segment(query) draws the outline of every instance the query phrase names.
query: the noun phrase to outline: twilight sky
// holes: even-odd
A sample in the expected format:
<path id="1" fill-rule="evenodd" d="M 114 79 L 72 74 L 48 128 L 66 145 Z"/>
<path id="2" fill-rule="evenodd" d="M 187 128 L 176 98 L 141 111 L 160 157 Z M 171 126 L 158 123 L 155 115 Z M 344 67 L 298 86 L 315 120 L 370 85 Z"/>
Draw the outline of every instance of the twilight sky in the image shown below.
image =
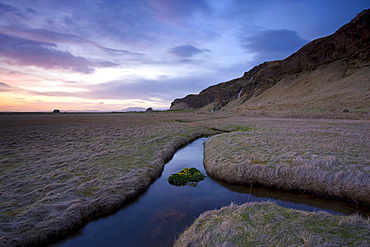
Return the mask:
<path id="1" fill-rule="evenodd" d="M 338 28 L 347 23 L 361 11 L 370 7 L 370 0 L 31 0 L 0 0 L 0 111 L 52 111 L 53 109 L 90 111 L 94 110 L 107 111 L 120 111 L 132 107 L 152 107 L 156 109 L 168 109 L 175 98 L 180 98 L 192 93 L 197 93 L 209 86 L 242 76 L 244 72 L 265 61 L 284 59 L 309 41 L 334 33 Z"/>

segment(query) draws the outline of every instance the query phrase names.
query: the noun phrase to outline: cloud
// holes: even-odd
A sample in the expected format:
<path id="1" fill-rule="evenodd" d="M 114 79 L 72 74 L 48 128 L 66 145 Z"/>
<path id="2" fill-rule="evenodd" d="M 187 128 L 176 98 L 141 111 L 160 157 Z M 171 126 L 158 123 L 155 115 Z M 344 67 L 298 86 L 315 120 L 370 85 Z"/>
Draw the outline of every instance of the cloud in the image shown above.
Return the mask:
<path id="1" fill-rule="evenodd" d="M 255 60 L 261 63 L 265 61 L 278 59 L 279 60 L 283 59 L 296 51 L 309 41 L 300 37 L 297 32 L 290 30 L 269 30 L 261 31 L 254 35 L 255 36 L 243 37 L 241 38 L 242 46 L 248 53 L 255 53 Z"/>
<path id="2" fill-rule="evenodd" d="M 10 12 L 14 12 L 16 13 L 18 12 L 17 9 L 9 5 L 5 4 L 4 4 L 0 2 L 0 13 L 3 14 Z"/>
<path id="3" fill-rule="evenodd" d="M 191 18 L 194 13 L 209 13 L 211 9 L 207 2 L 202 0 L 185 0 L 187 1 L 179 0 L 148 0 L 149 4 L 157 11 L 157 15 L 163 20 L 170 20 L 187 18 Z"/>
<path id="4" fill-rule="evenodd" d="M 81 97 L 95 99 L 119 99 L 123 100 L 132 99 L 151 100 L 152 97 L 159 98 L 165 101 L 173 99 L 173 93 L 181 89 L 181 85 L 177 84 L 175 88 L 173 85 L 168 85 L 168 80 L 153 80 L 138 78 L 131 81 L 123 80 L 118 80 L 87 86 L 87 93 L 82 93 Z"/>
<path id="5" fill-rule="evenodd" d="M 200 54 L 206 52 L 210 52 L 210 50 L 206 49 L 199 49 L 194 46 L 190 45 L 182 45 L 184 46 L 180 46 L 174 47 L 170 49 L 170 53 L 171 53 L 179 57 L 187 58 L 192 57 L 198 54 Z"/>
<path id="6" fill-rule="evenodd" d="M 267 60 L 282 59 L 294 52 L 307 42 L 303 37 L 307 39 L 316 38 L 318 30 L 324 36 L 329 24 L 343 25 L 343 16 L 350 18 L 350 12 L 357 11 L 359 7 L 348 9 L 352 2 L 329 0 L 325 5 L 320 1 L 305 1 L 283 0 L 283 4 L 270 0 L 263 1 L 223 0 L 138 0 L 104 1 L 68 0 L 58 1 L 40 1 L 0 0 L 0 70 L 14 71 L 21 70 L 23 74 L 8 74 L 1 79 L 0 90 L 11 90 L 26 94 L 81 98 L 81 102 L 90 100 L 109 104 L 110 100 L 138 99 L 144 102 L 156 98 L 168 102 L 191 93 L 198 93 L 206 87 L 241 76 L 246 70 Z M 98 68 L 112 68 L 116 69 L 102 70 L 94 76 L 88 75 Z M 338 17 L 332 18 L 333 9 L 338 9 L 337 5 L 344 5 L 334 13 Z M 40 70 L 27 65 L 38 66 L 47 70 Z"/>
<path id="7" fill-rule="evenodd" d="M 4 26 L 0 27 L 0 31 L 8 35 L 10 35 L 25 39 L 28 39 L 36 42 L 49 43 L 54 43 L 58 44 L 59 43 L 75 45 L 89 45 L 105 52 L 112 53 L 118 53 L 130 55 L 143 55 L 139 53 L 134 53 L 126 50 L 118 49 L 114 49 L 102 46 L 88 40 L 72 34 L 63 33 L 45 29 L 37 29 L 24 27 L 19 25 L 17 26 Z"/>
<path id="8" fill-rule="evenodd" d="M 14 20 L 15 18 L 22 17 L 22 15 L 18 9 L 13 7 L 13 6 L 6 4 L 0 2 L 0 16 L 7 19 L 15 21 Z"/>
<path id="9" fill-rule="evenodd" d="M 56 44 L 43 42 L 38 42 L 27 39 L 6 35 L 0 33 L 0 56 L 5 57 L 20 65 L 30 66 L 31 65 L 50 69 L 62 69 L 74 72 L 88 74 L 94 72 L 95 68 L 108 67 L 113 67 L 119 65 L 108 61 L 92 62 L 83 57 L 75 56 L 68 52 L 57 50 Z"/>
<path id="10" fill-rule="evenodd" d="M 5 83 L 1 82 L 0 83 L 0 92 L 7 92 L 12 90 L 12 87 Z"/>
<path id="11" fill-rule="evenodd" d="M 158 35 L 163 34 L 163 26 L 158 24 L 146 1 L 138 0 L 112 1 L 90 1 L 88 4 L 84 1 L 70 0 L 69 5 L 65 6 L 65 1 L 51 1 L 50 5 L 55 6 L 60 10 L 64 10 L 63 17 L 58 17 L 64 26 L 68 27 L 68 32 L 79 35 L 95 43 L 104 44 L 112 44 L 110 47 L 122 46 L 134 48 L 140 47 L 141 48 L 158 41 Z"/>
<path id="12" fill-rule="evenodd" d="M 155 101 L 161 101 L 163 105 L 169 103 L 176 98 L 185 96 L 190 93 L 198 93 L 203 89 L 215 83 L 220 82 L 217 75 L 202 76 L 196 75 L 188 75 L 188 76 L 168 78 L 161 76 L 156 79 L 144 79 L 139 77 L 127 79 L 114 80 L 92 85 L 87 84 L 78 86 L 83 91 L 77 92 L 29 92 L 30 94 L 43 95 L 55 97 L 77 97 L 85 99 L 114 100 L 133 100 L 153 101 L 153 99 L 158 99 Z"/>
<path id="13" fill-rule="evenodd" d="M 156 22 L 153 19 L 153 14 L 148 9 L 148 5 L 143 1 L 134 0 L 126 1 L 91 1 L 87 5 L 85 1 L 76 0 L 54 1 L 35 1 L 30 2 L 28 1 L 24 2 L 12 1 L 0 9 L 3 13 L 2 18 L 1 28 L 7 28 L 6 34 L 36 41 L 50 43 L 81 44 L 89 44 L 107 52 L 119 52 L 133 55 L 137 55 L 137 52 L 132 53 L 125 49 L 119 49 L 124 45 L 128 45 L 134 47 L 139 43 L 151 42 L 155 39 L 159 29 Z"/>

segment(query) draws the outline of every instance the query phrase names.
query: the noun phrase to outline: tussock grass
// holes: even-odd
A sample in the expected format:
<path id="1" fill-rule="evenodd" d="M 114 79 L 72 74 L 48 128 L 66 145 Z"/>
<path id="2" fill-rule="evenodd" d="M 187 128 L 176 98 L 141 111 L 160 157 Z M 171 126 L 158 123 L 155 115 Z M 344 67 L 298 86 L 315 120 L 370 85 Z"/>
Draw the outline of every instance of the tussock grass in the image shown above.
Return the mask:
<path id="1" fill-rule="evenodd" d="M 187 120 L 197 121 L 197 116 L 177 113 L 167 114 L 154 113 L 150 114 L 61 114 L 55 115 L 32 114 L 0 115 L 0 246 L 34 246 L 50 242 L 87 222 L 92 218 L 112 212 L 139 195 L 161 174 L 164 165 L 173 155 L 178 148 L 201 136 L 214 133 L 207 129 L 191 126 Z M 175 119 L 184 119 L 184 121 L 170 121 Z M 208 116 L 202 116 L 202 121 Z"/>
<path id="2" fill-rule="evenodd" d="M 368 132 L 370 125 L 368 121 L 313 120 L 261 119 L 243 119 L 238 118 L 233 121 L 246 124 L 251 127 L 251 131 L 228 133 L 211 137 L 205 144 L 205 167 L 209 175 L 229 183 L 246 184 L 251 184 L 291 191 L 300 191 L 326 197 L 344 200 L 369 206 L 370 202 L 370 136 Z"/>
<path id="3" fill-rule="evenodd" d="M 369 195 L 369 123 L 365 121 L 313 120 L 300 120 L 235 117 L 227 112 L 197 114 L 189 112 L 175 113 L 107 114 L 0 114 L 0 246 L 35 246 L 47 243 L 70 232 L 93 218 L 106 214 L 118 209 L 144 191 L 161 173 L 164 165 L 178 148 L 203 135 L 214 134 L 216 130 L 235 131 L 213 137 L 206 144 L 206 160 L 207 170 L 210 175 L 232 183 L 258 183 L 283 189 L 297 189 L 285 185 L 287 180 L 298 181 L 298 189 L 316 193 L 324 191 L 328 195 L 368 203 L 361 195 Z M 321 187 L 317 190 L 311 190 L 310 184 Z M 332 187 L 325 184 L 324 180 L 331 181 Z M 254 173 L 249 173 L 249 169 L 255 169 Z M 270 173 L 272 177 L 263 177 Z"/>
<path id="4" fill-rule="evenodd" d="M 285 208 L 270 202 L 262 203 L 249 203 L 241 205 L 231 205 L 218 210 L 208 211 L 202 214 L 185 232 L 181 234 L 175 244 L 176 247 L 207 246 L 319 246 L 368 246 L 370 239 L 370 219 L 364 219 L 358 215 L 346 216 L 334 216 L 324 212 L 307 212 Z"/>

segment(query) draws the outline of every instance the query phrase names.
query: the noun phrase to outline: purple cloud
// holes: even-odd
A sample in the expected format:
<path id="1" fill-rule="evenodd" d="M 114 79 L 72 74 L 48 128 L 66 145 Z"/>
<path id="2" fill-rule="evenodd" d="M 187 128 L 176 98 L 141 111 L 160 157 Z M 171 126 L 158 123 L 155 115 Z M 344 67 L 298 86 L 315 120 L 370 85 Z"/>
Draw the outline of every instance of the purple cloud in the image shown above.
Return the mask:
<path id="1" fill-rule="evenodd" d="M 351 19 L 361 10 L 368 7 L 368 0 L 349 1 L 343 0 L 327 0 L 324 5 L 320 0 L 306 1 L 282 0 L 285 5 L 272 0 L 259 1 L 189 0 L 137 0 L 103 1 L 70 0 L 56 1 L 35 0 L 31 1 L 17 0 L 0 0 L 0 61 L 4 62 L 0 66 L 4 71 L 20 70 L 25 74 L 21 78 L 33 80 L 42 72 L 48 80 L 65 81 L 60 92 L 55 92 L 55 88 L 45 89 L 40 92 L 28 85 L 28 92 L 11 84 L 12 80 L 7 81 L 3 77 L 0 90 L 12 90 L 28 94 L 58 96 L 72 96 L 87 99 L 135 99 L 150 100 L 155 97 L 170 102 L 175 98 L 182 97 L 190 93 L 197 93 L 208 86 L 240 76 L 247 70 L 256 65 L 268 60 L 282 59 L 294 52 L 311 39 L 329 34 Z M 70 81 L 69 72 L 91 73 L 97 68 L 118 66 L 110 75 L 108 71 L 103 78 L 95 76 L 93 84 L 84 76 L 74 76 L 76 81 Z M 58 75 L 46 71 L 28 70 L 27 65 L 62 70 Z M 117 74 L 122 72 L 122 78 L 117 81 Z M 141 72 L 149 66 L 150 73 Z M 72 88 L 78 90 L 62 90 Z M 247 51 L 251 56 L 245 56 Z"/>
<path id="2" fill-rule="evenodd" d="M 1 82 L 0 83 L 0 92 L 5 92 L 13 90 L 12 89 L 12 87 L 5 83 Z"/>
<path id="3" fill-rule="evenodd" d="M 155 8 L 158 11 L 157 14 L 160 18 L 168 20 L 187 18 L 192 17 L 192 13 L 198 12 L 209 13 L 211 9 L 207 2 L 203 0 L 185 0 L 187 1 L 179 0 L 148 0 L 149 4 Z"/>
<path id="4" fill-rule="evenodd" d="M 183 45 L 185 46 L 180 46 L 174 47 L 169 50 L 170 52 L 171 53 L 179 57 L 189 58 L 198 54 L 206 52 L 211 52 L 207 49 L 199 49 L 194 46 L 190 45 Z"/>
<path id="5" fill-rule="evenodd" d="M 0 27 L 0 31 L 9 35 L 16 36 L 22 38 L 27 39 L 38 42 L 51 43 L 75 44 L 84 45 L 89 45 L 99 49 L 105 52 L 112 53 L 118 53 L 130 55 L 143 55 L 139 53 L 133 53 L 129 51 L 125 50 L 108 48 L 97 44 L 76 35 L 58 32 L 45 29 L 35 29 L 18 26 L 4 26 Z"/>
<path id="6" fill-rule="evenodd" d="M 92 62 L 83 57 L 71 55 L 71 53 L 57 50 L 57 46 L 53 43 L 39 42 L 3 34 L 0 34 L 0 56 L 6 57 L 13 60 L 20 65 L 25 65 L 27 66 L 32 65 L 45 68 L 62 69 L 85 74 L 92 73 L 95 68 L 118 66 L 118 64 L 106 61 L 98 62 Z"/>
<path id="7" fill-rule="evenodd" d="M 19 10 L 10 5 L 5 4 L 0 2 L 0 15 L 3 19 L 4 18 L 11 20 L 13 19 L 13 21 L 15 17 L 22 17 L 22 15 Z"/>
<path id="8" fill-rule="evenodd" d="M 169 104 L 176 96 L 178 97 L 183 96 L 189 93 L 197 93 L 206 87 L 211 83 L 217 82 L 217 76 L 210 75 L 206 78 L 200 78 L 197 76 L 193 76 L 189 75 L 189 76 L 177 78 L 168 78 L 162 77 L 159 79 L 153 79 L 133 78 L 129 81 L 125 80 L 114 80 L 92 85 L 80 85 L 80 87 L 85 89 L 85 92 L 77 92 L 73 93 L 69 92 L 36 92 L 28 91 L 28 93 L 38 95 L 44 95 L 56 97 L 78 97 L 88 99 L 112 99 L 125 100 L 129 99 L 148 100 L 152 100 L 152 98 L 158 98 Z"/>
<path id="9" fill-rule="evenodd" d="M 289 30 L 265 30 L 267 31 L 262 31 L 253 36 L 241 38 L 242 46 L 248 53 L 256 53 L 256 59 L 260 63 L 270 60 L 283 59 L 296 51 L 309 41 L 300 37 L 297 32 Z"/>
<path id="10" fill-rule="evenodd" d="M 3 14 L 7 13 L 8 12 L 13 12 L 17 13 L 18 12 L 17 9 L 9 5 L 5 4 L 4 4 L 0 2 L 0 13 Z"/>

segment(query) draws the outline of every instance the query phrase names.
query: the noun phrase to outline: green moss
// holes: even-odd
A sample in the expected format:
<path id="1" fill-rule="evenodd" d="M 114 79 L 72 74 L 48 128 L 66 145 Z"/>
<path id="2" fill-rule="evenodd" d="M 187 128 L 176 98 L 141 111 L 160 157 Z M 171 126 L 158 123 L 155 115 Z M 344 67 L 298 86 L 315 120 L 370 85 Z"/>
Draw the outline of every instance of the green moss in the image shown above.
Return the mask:
<path id="1" fill-rule="evenodd" d="M 185 168 L 180 171 L 180 172 L 172 174 L 169 176 L 168 181 L 170 184 L 178 186 L 190 185 L 195 187 L 199 181 L 203 180 L 205 177 L 205 175 L 201 173 L 198 169 L 194 168 Z"/>

